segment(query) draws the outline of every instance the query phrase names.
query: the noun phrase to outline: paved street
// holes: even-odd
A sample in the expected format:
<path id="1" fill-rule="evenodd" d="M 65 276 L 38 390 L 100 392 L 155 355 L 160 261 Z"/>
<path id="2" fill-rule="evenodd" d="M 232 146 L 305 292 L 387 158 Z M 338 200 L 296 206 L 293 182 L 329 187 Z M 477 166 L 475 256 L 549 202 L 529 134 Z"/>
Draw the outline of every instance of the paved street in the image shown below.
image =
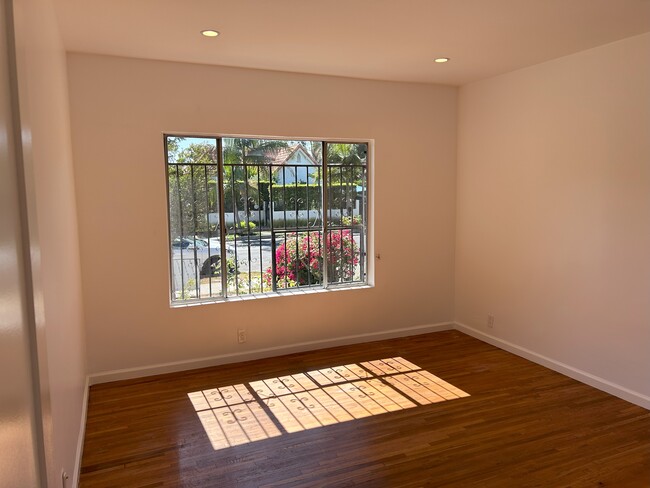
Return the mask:
<path id="1" fill-rule="evenodd" d="M 249 272 L 249 263 L 251 273 L 262 273 L 272 266 L 272 241 L 270 236 L 260 238 L 257 236 L 237 236 L 237 240 L 227 241 L 226 252 L 228 259 L 236 259 L 238 266 L 239 272 Z M 282 241 L 276 241 L 276 246 L 281 245 Z"/>

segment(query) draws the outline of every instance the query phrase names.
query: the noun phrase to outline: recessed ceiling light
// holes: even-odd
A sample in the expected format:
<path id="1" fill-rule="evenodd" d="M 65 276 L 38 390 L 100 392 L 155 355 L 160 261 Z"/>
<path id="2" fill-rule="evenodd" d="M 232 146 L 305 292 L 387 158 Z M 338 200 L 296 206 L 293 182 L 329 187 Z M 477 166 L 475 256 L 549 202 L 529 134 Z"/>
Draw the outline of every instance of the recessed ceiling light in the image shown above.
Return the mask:
<path id="1" fill-rule="evenodd" d="M 219 36 L 219 32 L 215 30 L 205 30 L 201 31 L 201 34 L 206 37 L 215 37 Z"/>
<path id="2" fill-rule="evenodd" d="M 444 57 L 434 58 L 434 62 L 439 63 L 445 63 L 449 61 L 450 59 L 451 58 Z"/>

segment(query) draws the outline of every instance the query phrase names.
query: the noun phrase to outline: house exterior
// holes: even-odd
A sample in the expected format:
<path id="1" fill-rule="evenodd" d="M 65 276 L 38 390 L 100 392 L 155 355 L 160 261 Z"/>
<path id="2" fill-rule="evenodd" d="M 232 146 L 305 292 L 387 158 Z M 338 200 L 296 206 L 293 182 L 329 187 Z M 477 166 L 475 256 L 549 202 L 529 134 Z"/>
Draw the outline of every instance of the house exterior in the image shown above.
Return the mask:
<path id="1" fill-rule="evenodd" d="M 262 161 L 266 162 L 272 166 L 272 171 L 274 184 L 279 185 L 285 185 L 300 183 L 304 184 L 309 183 L 313 184 L 318 182 L 318 169 L 322 166 L 301 143 L 296 143 L 283 148 L 268 150 L 260 153 Z"/>

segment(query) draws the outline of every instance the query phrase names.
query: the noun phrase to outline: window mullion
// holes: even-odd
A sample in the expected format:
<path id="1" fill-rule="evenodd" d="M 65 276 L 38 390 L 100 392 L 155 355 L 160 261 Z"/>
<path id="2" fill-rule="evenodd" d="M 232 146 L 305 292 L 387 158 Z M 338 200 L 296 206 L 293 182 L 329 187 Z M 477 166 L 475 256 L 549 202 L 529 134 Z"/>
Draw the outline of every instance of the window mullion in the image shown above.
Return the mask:
<path id="1" fill-rule="evenodd" d="M 329 172 L 327 163 L 328 157 L 328 143 L 323 140 L 322 153 L 322 172 L 323 176 L 322 187 L 322 199 L 321 203 L 322 207 L 322 213 L 323 217 L 322 222 L 323 244 L 322 248 L 323 258 L 323 267 L 322 271 L 323 281 L 323 288 L 327 288 L 329 280 L 328 275 L 328 270 L 329 260 L 327 232 L 328 232 L 328 204 L 327 185 Z"/>
<path id="2" fill-rule="evenodd" d="M 210 213 L 209 194 L 208 179 L 209 181 L 208 166 L 206 163 L 203 167 L 205 187 L 205 200 L 206 206 L 205 215 L 206 219 L 208 259 L 209 267 L 209 296 L 211 299 L 213 295 L 212 288 L 212 263 L 210 247 Z"/>
<path id="3" fill-rule="evenodd" d="M 196 196 L 195 179 L 194 175 L 195 171 L 195 165 L 190 165 L 190 184 L 192 204 L 192 216 L 193 238 L 193 247 L 194 273 L 196 297 L 200 299 L 201 298 L 200 285 L 201 285 L 200 281 L 201 277 L 200 272 L 196 241 L 197 224 Z"/>
<path id="4" fill-rule="evenodd" d="M 217 138 L 217 157 L 218 175 L 217 188 L 219 203 L 219 231 L 220 253 L 221 277 L 222 296 L 227 298 L 227 267 L 225 223 L 225 208 L 224 185 L 224 172 L 223 163 L 222 142 L 222 138 Z"/>
<path id="5" fill-rule="evenodd" d="M 172 200 L 171 192 L 172 192 L 170 180 L 169 167 L 169 146 L 167 137 L 163 136 L 164 144 L 165 170 L 165 174 L 167 185 L 167 199 L 168 221 L 168 234 L 170 242 L 170 259 L 169 263 L 170 267 L 170 299 L 172 303 L 175 299 L 174 270 L 174 263 L 172 229 L 172 208 L 171 204 Z"/>
<path id="6" fill-rule="evenodd" d="M 179 238 L 180 242 L 180 246 L 179 250 L 180 254 L 181 285 L 181 295 L 184 300 L 185 298 L 185 293 L 184 264 L 183 247 L 184 240 L 183 221 L 183 200 L 181 187 L 180 180 L 180 166 L 176 164 L 176 180 L 177 190 L 179 197 L 179 221 L 180 233 Z"/>
<path id="7" fill-rule="evenodd" d="M 277 278 L 276 274 L 277 270 L 276 243 L 274 221 L 274 210 L 275 212 L 274 203 L 274 184 L 273 165 L 269 164 L 269 189 L 270 211 L 269 210 L 270 218 L 271 242 L 271 283 L 273 293 L 277 291 Z"/>
<path id="8" fill-rule="evenodd" d="M 360 204 L 360 213 L 362 220 L 362 224 L 361 228 L 362 236 L 360 233 L 360 278 L 363 282 L 367 282 L 367 270 L 368 256 L 366 247 L 368 235 L 368 224 L 367 201 L 368 197 L 367 193 L 368 179 L 368 166 L 366 165 L 362 170 L 363 179 L 362 180 L 363 185 L 362 188 L 362 198 Z M 370 159 L 369 154 L 367 159 Z"/>

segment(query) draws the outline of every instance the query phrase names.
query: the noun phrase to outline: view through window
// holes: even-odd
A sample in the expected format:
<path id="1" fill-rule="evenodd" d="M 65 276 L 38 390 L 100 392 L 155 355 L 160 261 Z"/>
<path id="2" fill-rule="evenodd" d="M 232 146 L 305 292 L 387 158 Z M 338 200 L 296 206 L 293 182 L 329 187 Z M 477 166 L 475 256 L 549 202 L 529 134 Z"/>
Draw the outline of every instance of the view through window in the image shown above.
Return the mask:
<path id="1" fill-rule="evenodd" d="M 251 138 L 166 136 L 165 142 L 168 187 L 172 302 L 217 300 L 223 297 L 273 293 L 286 289 L 325 288 L 332 287 L 367 283 L 367 257 L 368 143 L 274 140 Z"/>

